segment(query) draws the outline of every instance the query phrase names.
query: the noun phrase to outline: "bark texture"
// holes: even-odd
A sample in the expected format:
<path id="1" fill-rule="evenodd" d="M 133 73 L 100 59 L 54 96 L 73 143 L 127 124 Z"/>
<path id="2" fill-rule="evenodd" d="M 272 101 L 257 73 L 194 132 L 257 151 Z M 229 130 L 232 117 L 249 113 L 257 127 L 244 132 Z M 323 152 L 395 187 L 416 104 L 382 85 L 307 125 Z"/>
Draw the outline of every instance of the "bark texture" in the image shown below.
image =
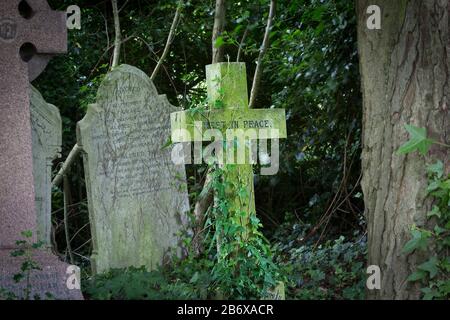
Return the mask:
<path id="1" fill-rule="evenodd" d="M 396 150 L 409 139 L 403 125 L 410 124 L 427 128 L 428 135 L 441 142 L 448 143 L 449 127 L 448 99 L 449 93 L 449 18 L 450 0 L 357 0 L 358 26 L 358 42 L 362 80 L 363 105 L 363 145 L 362 162 L 363 176 L 362 185 L 366 207 L 365 211 L 368 227 L 369 265 L 378 265 L 381 269 L 381 289 L 368 292 L 370 298 L 385 299 L 416 299 L 421 296 L 418 288 L 405 280 L 424 259 L 417 253 L 406 255 L 401 252 L 405 244 L 410 238 L 409 231 L 413 224 L 420 226 L 426 224 L 426 214 L 432 205 L 425 192 L 427 184 L 425 169 L 426 163 L 439 159 L 444 163 L 449 173 L 449 155 L 447 150 L 439 146 L 433 147 L 429 155 L 425 158 L 416 153 L 403 156 L 396 155 Z M 365 24 L 369 16 L 365 11 L 369 5 L 378 5 L 381 9 L 381 30 L 369 30 Z"/>

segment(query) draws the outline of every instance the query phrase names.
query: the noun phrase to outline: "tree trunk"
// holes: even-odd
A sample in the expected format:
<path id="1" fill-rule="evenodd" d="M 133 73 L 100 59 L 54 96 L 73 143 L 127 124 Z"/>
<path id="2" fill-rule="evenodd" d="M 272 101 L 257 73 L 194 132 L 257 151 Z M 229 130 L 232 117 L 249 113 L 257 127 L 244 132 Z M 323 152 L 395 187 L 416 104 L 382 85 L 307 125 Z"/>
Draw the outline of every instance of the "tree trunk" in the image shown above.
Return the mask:
<path id="1" fill-rule="evenodd" d="M 225 4 L 225 0 L 216 0 L 214 23 L 212 35 L 212 63 L 222 62 L 224 58 L 224 46 L 222 45 L 216 48 L 216 40 L 221 36 L 223 32 L 225 27 L 226 15 L 225 16 L 226 9 Z"/>
<path id="2" fill-rule="evenodd" d="M 416 299 L 420 297 L 419 288 L 405 280 L 424 259 L 419 253 L 406 255 L 401 252 L 405 244 L 410 238 L 410 229 L 413 224 L 420 226 L 426 225 L 426 214 L 432 206 L 425 193 L 427 182 L 424 164 L 439 159 L 445 163 L 447 172 L 449 171 L 449 155 L 446 149 L 435 145 L 426 158 L 415 153 L 404 156 L 397 155 L 396 150 L 409 139 L 403 125 L 408 124 L 427 128 L 428 135 L 441 142 L 445 143 L 450 131 L 448 109 L 449 81 L 450 74 L 449 21 L 450 0 L 357 0 L 358 30 L 358 41 L 363 99 L 363 145 L 362 162 L 363 178 L 362 182 L 368 231 L 369 265 L 378 265 L 381 270 L 381 290 L 369 290 L 369 297 L 377 299 Z M 381 30 L 368 30 L 366 23 L 369 16 L 366 12 L 369 5 L 378 5 L 381 9 Z"/>
<path id="3" fill-rule="evenodd" d="M 113 14 L 115 31 L 115 39 L 114 44 L 113 59 L 111 69 L 115 68 L 119 64 L 120 54 L 122 39 L 120 25 L 119 11 L 118 9 L 117 0 L 111 0 L 113 10 Z"/>
<path id="4" fill-rule="evenodd" d="M 203 244 L 203 230 L 205 214 L 213 202 L 214 198 L 214 193 L 212 188 L 207 188 L 211 180 L 211 167 L 209 167 L 207 173 L 204 184 L 202 193 L 199 196 L 195 205 L 194 211 L 194 215 L 196 222 L 194 233 L 195 234 L 193 244 L 194 251 L 197 255 L 203 252 L 204 249 Z M 212 63 L 218 63 L 223 61 L 224 55 L 224 45 L 216 48 L 215 44 L 218 37 L 223 33 L 226 20 L 226 11 L 225 0 L 216 0 L 214 23 L 212 34 Z"/>

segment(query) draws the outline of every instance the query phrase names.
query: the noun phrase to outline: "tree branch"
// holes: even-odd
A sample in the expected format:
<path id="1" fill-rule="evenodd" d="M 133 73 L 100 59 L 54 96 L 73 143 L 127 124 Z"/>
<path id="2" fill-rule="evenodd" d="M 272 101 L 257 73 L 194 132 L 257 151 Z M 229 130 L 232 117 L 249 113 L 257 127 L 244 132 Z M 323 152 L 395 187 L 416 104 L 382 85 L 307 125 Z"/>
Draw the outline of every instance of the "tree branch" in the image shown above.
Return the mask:
<path id="1" fill-rule="evenodd" d="M 164 50 L 155 68 L 150 78 L 151 78 L 152 82 L 154 80 L 158 72 L 168 53 L 171 45 L 175 36 L 175 33 L 180 19 L 180 15 L 182 7 L 183 1 L 180 1 L 177 7 L 167 40 Z"/>
<path id="2" fill-rule="evenodd" d="M 272 23 L 274 18 L 275 12 L 276 2 L 275 0 L 271 0 L 269 14 L 263 41 L 260 50 L 257 62 L 257 66 L 255 72 L 250 97 L 249 108 L 253 108 L 255 103 L 259 88 L 262 74 L 262 62 L 265 54 L 269 45 L 269 35 L 272 28 Z"/>
<path id="3" fill-rule="evenodd" d="M 118 11 L 120 13 L 128 3 L 128 0 L 126 0 L 124 4 L 122 6 Z"/>
<path id="4" fill-rule="evenodd" d="M 215 45 L 217 40 L 224 31 L 225 21 L 225 15 L 226 9 L 225 4 L 225 0 L 216 0 L 214 23 L 212 38 L 212 63 L 217 63 L 223 61 L 224 53 L 224 48 L 222 45 L 217 48 Z"/>
<path id="5" fill-rule="evenodd" d="M 111 68 L 115 68 L 118 65 L 120 56 L 121 42 L 122 44 L 121 38 L 120 21 L 119 17 L 119 13 L 117 4 L 117 0 L 111 0 L 113 10 L 113 14 L 115 30 L 115 39 L 114 46 L 113 59 L 112 63 Z"/>
<path id="6" fill-rule="evenodd" d="M 66 174 L 66 172 L 70 167 L 76 158 L 76 157 L 81 150 L 81 146 L 80 148 L 77 143 L 70 152 L 66 160 L 63 164 L 61 168 L 53 180 L 52 183 L 53 186 L 59 186 L 63 179 L 63 178 Z"/>
<path id="7" fill-rule="evenodd" d="M 238 53 L 237 52 L 236 62 L 239 62 L 240 60 L 240 59 L 242 48 L 245 42 L 249 29 L 249 25 L 248 24 L 245 30 L 243 35 L 239 44 Z"/>

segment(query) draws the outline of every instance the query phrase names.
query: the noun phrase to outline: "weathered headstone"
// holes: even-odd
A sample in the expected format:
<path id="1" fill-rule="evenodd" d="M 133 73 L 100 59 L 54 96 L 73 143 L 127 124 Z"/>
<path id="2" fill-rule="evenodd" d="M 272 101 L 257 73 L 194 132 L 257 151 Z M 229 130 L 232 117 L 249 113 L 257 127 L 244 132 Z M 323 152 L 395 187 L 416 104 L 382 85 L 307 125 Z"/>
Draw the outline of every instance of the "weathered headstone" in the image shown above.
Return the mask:
<path id="1" fill-rule="evenodd" d="M 51 193 L 52 161 L 61 156 L 62 132 L 62 124 L 59 109 L 55 106 L 46 102 L 37 89 L 31 86 L 30 106 L 31 116 L 32 140 L 33 164 L 33 170 L 35 193 L 35 197 L 37 220 L 37 239 L 43 242 L 47 247 L 51 247 Z"/>
<path id="2" fill-rule="evenodd" d="M 45 0 L 0 0 L 0 118 L 0 283 L 0 287 L 18 293 L 24 285 L 23 281 L 18 284 L 12 282 L 13 275 L 19 271 L 22 262 L 21 258 L 11 257 L 11 250 L 17 247 L 16 240 L 20 239 L 22 231 L 31 231 L 33 236 L 30 240 L 35 242 L 37 231 L 37 218 L 36 214 L 33 170 L 29 91 L 31 81 L 42 72 L 52 55 L 65 52 L 67 45 L 67 33 L 64 12 L 52 11 Z M 33 259 L 43 270 L 33 271 L 30 276 L 30 283 L 34 294 L 44 297 L 49 288 L 41 286 L 46 283 L 54 286 L 53 296 L 58 299 L 82 299 L 81 291 L 68 289 L 66 282 L 68 276 L 65 272 L 68 265 L 61 262 L 53 255 L 45 251 L 35 250 L 31 252 Z"/>
<path id="3" fill-rule="evenodd" d="M 177 109 L 168 102 L 166 95 L 159 95 L 151 80 L 140 69 L 127 65 L 121 65 L 108 74 L 99 88 L 96 104 L 90 105 L 84 119 L 78 123 L 78 145 L 84 150 L 84 161 L 93 244 L 93 252 L 91 263 L 94 272 L 100 273 L 112 268 L 134 266 L 152 269 L 161 263 L 167 250 L 178 246 L 177 233 L 184 227 L 185 215 L 189 208 L 185 172 L 184 166 L 174 165 L 171 161 L 170 148 L 163 148 L 170 135 L 170 113 Z"/>

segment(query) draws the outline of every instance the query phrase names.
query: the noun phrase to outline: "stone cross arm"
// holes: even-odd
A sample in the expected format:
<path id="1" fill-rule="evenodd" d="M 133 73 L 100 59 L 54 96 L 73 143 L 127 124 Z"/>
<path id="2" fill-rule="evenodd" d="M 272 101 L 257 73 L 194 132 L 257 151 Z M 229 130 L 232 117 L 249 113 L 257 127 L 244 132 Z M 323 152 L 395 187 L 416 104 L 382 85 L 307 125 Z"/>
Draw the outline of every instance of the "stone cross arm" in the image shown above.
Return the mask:
<path id="1" fill-rule="evenodd" d="M 45 0 L 0 0 L 0 64 L 2 77 L 7 71 L 12 76 L 16 75 L 21 65 L 26 64 L 28 68 L 29 82 L 35 79 L 44 69 L 52 55 L 63 53 L 67 52 L 67 39 L 66 16 L 65 12 L 53 11 L 49 6 Z"/>
<path id="2" fill-rule="evenodd" d="M 210 141 L 209 135 L 204 133 L 209 129 L 217 129 L 226 139 L 227 131 L 231 129 L 234 133 L 240 132 L 247 135 L 249 139 L 278 139 L 287 137 L 285 109 L 223 109 L 219 110 L 209 110 L 202 112 L 197 112 L 189 110 L 171 113 L 172 142 Z"/>
<path id="3" fill-rule="evenodd" d="M 171 113 L 172 142 L 210 141 L 211 133 L 218 139 L 216 133 L 220 133 L 224 140 L 235 140 L 226 134 L 244 136 L 249 140 L 287 138 L 285 109 L 249 109 L 248 104 L 246 69 L 244 63 L 217 63 L 206 66 L 206 78 L 209 109 L 200 111 L 195 109 Z M 216 129 L 213 134 L 210 129 Z"/>

